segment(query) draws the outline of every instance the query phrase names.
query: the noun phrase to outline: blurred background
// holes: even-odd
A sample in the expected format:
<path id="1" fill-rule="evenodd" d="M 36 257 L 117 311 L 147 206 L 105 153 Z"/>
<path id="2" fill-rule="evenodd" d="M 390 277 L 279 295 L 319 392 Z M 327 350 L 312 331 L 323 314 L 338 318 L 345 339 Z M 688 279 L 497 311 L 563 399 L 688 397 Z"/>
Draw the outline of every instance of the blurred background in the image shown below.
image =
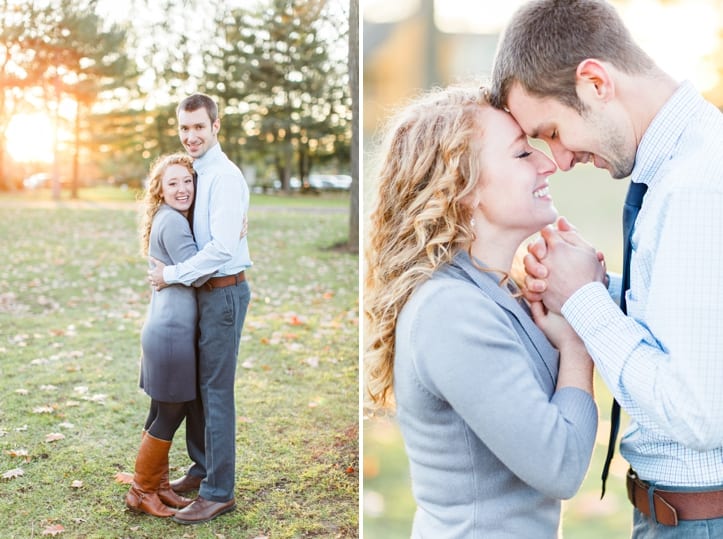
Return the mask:
<path id="1" fill-rule="evenodd" d="M 0 0 L 0 191 L 51 189 L 55 199 L 67 190 L 76 199 L 79 187 L 108 186 L 140 188 L 151 160 L 163 153 L 181 150 L 175 123 L 175 106 L 181 98 L 199 90 L 217 99 L 223 126 L 219 136 L 225 153 L 241 168 L 254 192 L 351 189 L 352 107 L 349 76 L 350 0 L 105 0 Z"/>
<path id="2" fill-rule="evenodd" d="M 518 0 L 396 0 L 365 0 L 362 5 L 363 63 L 363 218 L 367 219 L 374 200 L 375 152 L 379 126 L 391 111 L 421 90 L 453 83 L 469 82 L 478 85 L 488 80 L 500 32 L 517 7 L 525 2 Z M 678 79 L 691 79 L 702 94 L 719 107 L 723 106 L 723 0 L 613 0 L 614 4 L 636 40 L 662 68 Z M 393 414 L 382 416 L 363 413 L 363 535 L 365 539 L 392 539 L 409 537 L 415 505 L 411 495 L 407 458 Z M 563 505 L 563 531 L 565 539 L 615 539 L 630 537 L 632 508 L 624 492 L 625 461 L 616 452 L 605 498 L 600 500 L 600 473 L 607 443 L 611 397 L 603 384 L 596 380 L 596 397 L 600 412 L 598 438 L 589 473 L 579 493 Z M 557 210 L 571 220 L 588 240 L 605 253 L 609 270 L 619 272 L 621 267 L 621 211 L 628 180 L 611 180 L 608 174 L 589 165 L 578 165 L 572 172 L 552 175 L 551 187 Z"/>

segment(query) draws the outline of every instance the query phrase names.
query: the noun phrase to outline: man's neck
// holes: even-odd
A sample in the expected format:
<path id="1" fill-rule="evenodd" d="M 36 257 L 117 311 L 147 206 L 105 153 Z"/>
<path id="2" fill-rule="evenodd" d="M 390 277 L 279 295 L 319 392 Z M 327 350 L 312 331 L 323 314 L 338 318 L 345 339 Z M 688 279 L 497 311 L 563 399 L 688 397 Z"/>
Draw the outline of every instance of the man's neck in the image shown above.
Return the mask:
<path id="1" fill-rule="evenodd" d="M 635 132 L 636 141 L 638 145 L 646 131 L 657 114 L 679 87 L 679 82 L 663 71 L 657 69 L 648 75 L 622 75 L 617 84 L 618 95 L 629 113 Z"/>

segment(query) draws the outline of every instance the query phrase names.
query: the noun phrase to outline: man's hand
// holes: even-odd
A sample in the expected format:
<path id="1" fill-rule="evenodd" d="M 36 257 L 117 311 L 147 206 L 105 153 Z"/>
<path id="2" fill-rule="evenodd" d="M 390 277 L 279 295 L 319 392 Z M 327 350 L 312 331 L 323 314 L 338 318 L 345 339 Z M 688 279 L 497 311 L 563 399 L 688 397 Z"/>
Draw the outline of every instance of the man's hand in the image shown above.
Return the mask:
<path id="1" fill-rule="evenodd" d="M 168 286 L 163 277 L 163 270 L 166 265 L 154 258 L 150 257 L 151 262 L 155 265 L 153 268 L 148 270 L 148 280 L 153 287 L 158 291 Z"/>
<path id="2" fill-rule="evenodd" d="M 530 245 L 524 260 L 525 269 L 528 274 L 525 279 L 525 297 L 532 302 L 542 300 L 547 308 L 552 312 L 559 313 L 563 305 L 571 295 L 584 285 L 594 281 L 604 282 L 605 274 L 604 257 L 582 238 L 564 218 L 559 218 L 557 230 L 549 225 L 540 232 L 541 238 Z"/>
<path id="3" fill-rule="evenodd" d="M 548 274 L 548 270 L 541 262 L 545 257 L 547 253 L 547 247 L 544 238 L 540 236 L 533 242 L 527 245 L 528 253 L 523 259 L 526 275 L 523 290 L 525 298 L 531 303 L 542 301 L 542 295 L 546 289 L 547 285 L 545 280 Z M 575 231 L 574 226 L 563 217 L 559 217 L 556 223 L 558 231 L 563 232 L 570 232 Z"/>

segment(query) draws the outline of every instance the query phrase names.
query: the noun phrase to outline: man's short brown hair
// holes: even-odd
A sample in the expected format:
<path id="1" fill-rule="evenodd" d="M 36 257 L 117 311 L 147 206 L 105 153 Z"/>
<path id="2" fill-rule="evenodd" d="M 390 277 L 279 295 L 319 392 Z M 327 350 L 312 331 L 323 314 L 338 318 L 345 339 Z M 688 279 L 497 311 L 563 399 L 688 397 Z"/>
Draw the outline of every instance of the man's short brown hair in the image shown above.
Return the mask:
<path id="1" fill-rule="evenodd" d="M 506 108 L 510 88 L 517 82 L 528 94 L 540 97 L 552 97 L 580 112 L 585 109 L 576 92 L 576 69 L 583 60 L 590 58 L 608 62 L 621 71 L 631 74 L 643 73 L 655 67 L 653 61 L 634 41 L 615 9 L 606 0 L 533 0 L 523 6 L 514 14 L 499 43 L 492 74 L 491 102 L 499 108 Z"/>

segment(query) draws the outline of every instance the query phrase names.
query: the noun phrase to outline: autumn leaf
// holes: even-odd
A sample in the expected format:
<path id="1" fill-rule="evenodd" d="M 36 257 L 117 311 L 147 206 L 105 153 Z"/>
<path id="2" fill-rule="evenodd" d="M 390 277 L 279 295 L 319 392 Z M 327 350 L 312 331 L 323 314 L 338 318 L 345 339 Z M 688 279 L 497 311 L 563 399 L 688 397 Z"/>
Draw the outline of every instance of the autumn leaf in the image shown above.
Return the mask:
<path id="1" fill-rule="evenodd" d="M 289 323 L 293 326 L 297 326 L 304 325 L 304 323 L 296 314 L 292 314 L 290 318 Z"/>
<path id="2" fill-rule="evenodd" d="M 16 478 L 24 475 L 23 469 L 17 468 L 8 471 L 2 474 L 2 478 L 6 480 L 8 480 Z"/>
<path id="3" fill-rule="evenodd" d="M 50 406 L 39 406 L 32 409 L 33 413 L 39 414 L 52 413 L 54 412 L 54 408 Z"/>
<path id="4" fill-rule="evenodd" d="M 65 530 L 63 526 L 59 524 L 54 524 L 56 525 L 51 525 L 47 527 L 43 530 L 42 535 L 50 535 L 54 536 L 63 533 Z"/>
<path id="5" fill-rule="evenodd" d="M 52 442 L 64 439 L 66 437 L 61 433 L 50 433 L 46 435 L 45 440 L 47 442 Z"/>
<path id="6" fill-rule="evenodd" d="M 115 476 L 115 481 L 122 484 L 131 484 L 133 480 L 133 474 L 131 474 L 127 472 L 118 472 Z"/>
<path id="7" fill-rule="evenodd" d="M 81 480 L 75 480 L 70 484 L 71 488 L 76 488 L 76 489 L 84 487 L 83 486 L 83 481 Z"/>
<path id="8" fill-rule="evenodd" d="M 20 458 L 25 458 L 25 460 L 29 462 L 30 460 L 29 454 L 27 450 L 25 449 L 17 449 L 15 450 L 7 450 L 6 453 L 7 454 L 11 457 Z"/>
<path id="9" fill-rule="evenodd" d="M 319 365 L 319 358 L 317 357 L 310 357 L 305 360 L 306 365 L 307 364 L 313 368 L 317 368 Z"/>

